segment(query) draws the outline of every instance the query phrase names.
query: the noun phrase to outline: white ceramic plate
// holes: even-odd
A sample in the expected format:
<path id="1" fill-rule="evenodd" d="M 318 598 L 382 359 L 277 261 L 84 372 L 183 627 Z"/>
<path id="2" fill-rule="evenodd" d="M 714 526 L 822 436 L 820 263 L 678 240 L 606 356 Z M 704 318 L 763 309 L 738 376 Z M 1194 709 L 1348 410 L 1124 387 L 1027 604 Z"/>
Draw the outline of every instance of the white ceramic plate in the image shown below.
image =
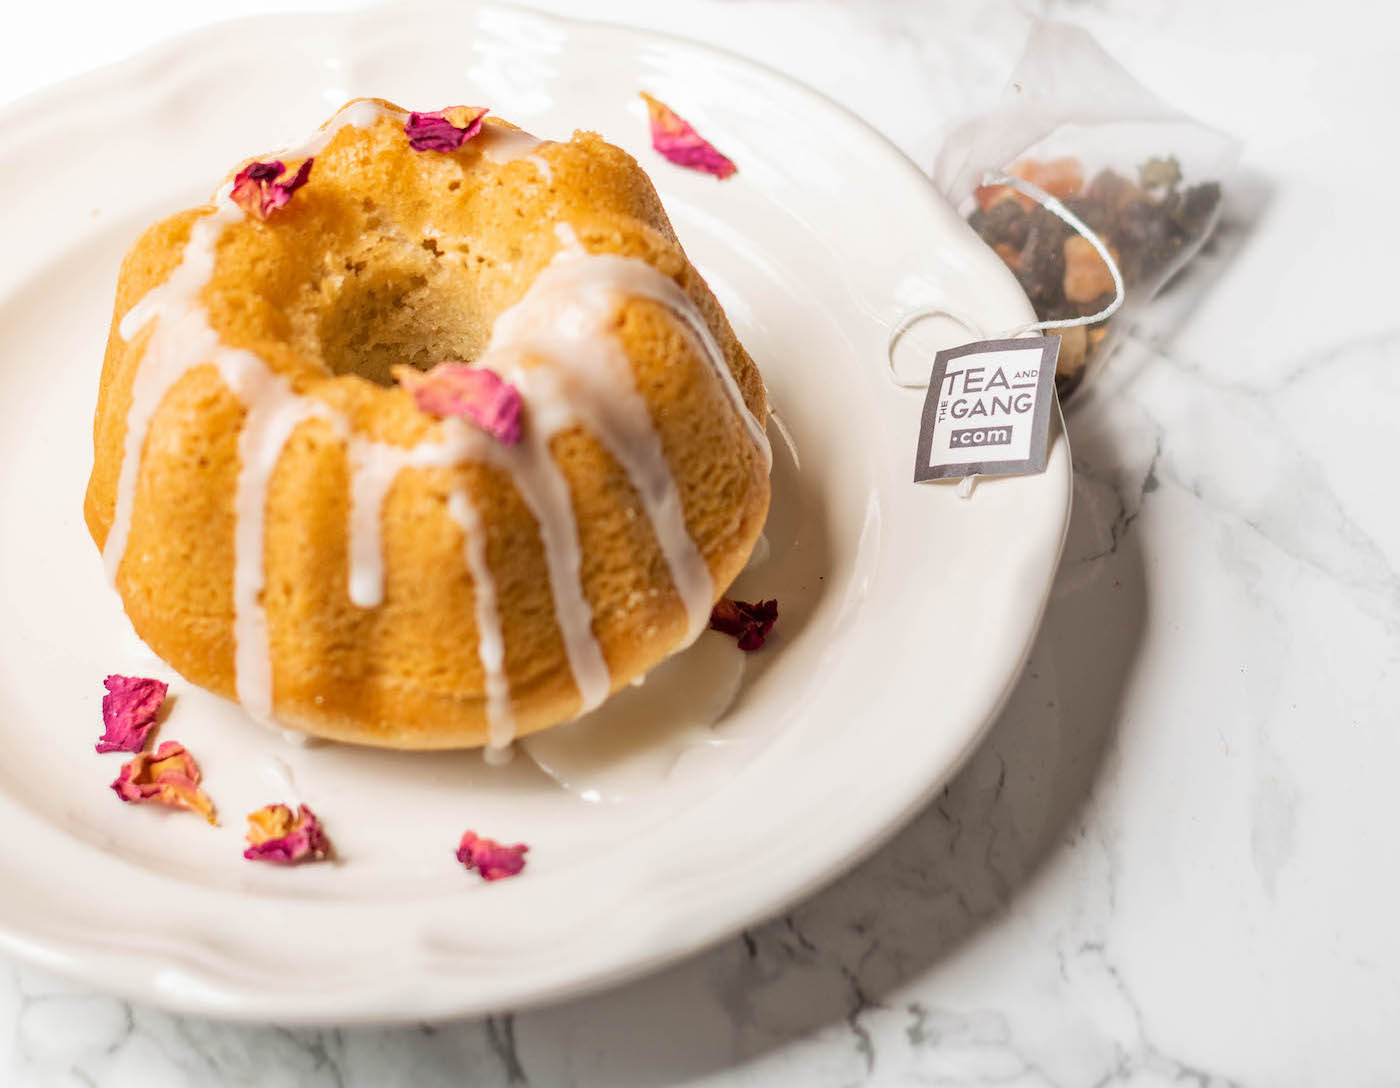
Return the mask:
<path id="1" fill-rule="evenodd" d="M 0 820 L 0 946 L 131 998 L 207 1015 L 286 1022 L 414 1020 L 521 1006 L 616 980 L 696 950 L 812 891 L 887 836 L 951 774 L 996 712 L 1029 647 L 1058 557 L 1071 495 L 1068 449 L 1058 429 L 1044 475 L 986 482 L 965 502 L 949 487 L 911 484 L 921 393 L 896 389 L 884 376 L 886 329 L 917 303 L 950 303 L 989 330 L 1017 325 L 1031 314 L 1012 278 L 939 199 L 919 170 L 869 127 L 813 92 L 741 59 L 679 40 L 497 7 L 462 4 L 333 16 L 258 19 L 219 27 L 15 106 L 0 121 L 0 616 Z M 657 753 L 633 784 L 591 800 L 558 787 L 526 757 L 494 770 L 474 754 L 418 755 L 293 745 L 154 663 L 129 633 L 80 519 L 92 409 L 119 258 L 145 222 L 203 197 L 234 160 L 303 134 L 354 95 L 380 95 L 420 109 L 476 101 L 548 138 L 590 126 L 635 153 L 651 172 L 687 249 L 711 282 L 766 377 L 780 420 L 769 560 L 743 576 L 739 596 L 777 596 L 784 610 L 775 640 L 750 660 L 736 699 L 713 729 L 677 731 L 701 710 L 656 679 Z M 107 789 L 121 758 L 93 754 L 105 673 L 153 673 L 172 680 L 173 704 L 160 736 L 184 741 L 200 758 L 224 823 L 213 830 L 190 814 L 120 804 Z M 340 850 L 338 863 L 284 870 L 241 860 L 243 813 L 294 792 L 320 811 Z M 726 183 L 670 166 L 649 150 L 639 89 L 666 99 L 741 166 Z M 455 864 L 451 851 L 465 828 L 533 845 L 523 877 L 488 885 Z M 733 669 L 711 640 L 694 653 L 697 668 Z"/>

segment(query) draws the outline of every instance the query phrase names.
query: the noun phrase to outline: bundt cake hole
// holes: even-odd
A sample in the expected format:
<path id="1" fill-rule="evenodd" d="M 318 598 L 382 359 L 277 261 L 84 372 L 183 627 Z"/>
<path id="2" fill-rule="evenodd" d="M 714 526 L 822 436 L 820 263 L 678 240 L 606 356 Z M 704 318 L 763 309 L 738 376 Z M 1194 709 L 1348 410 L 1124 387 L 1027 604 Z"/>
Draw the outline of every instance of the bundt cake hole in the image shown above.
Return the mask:
<path id="1" fill-rule="evenodd" d="M 461 301 L 465 293 L 452 276 L 435 271 L 435 264 L 415 247 L 422 270 L 384 261 L 374 263 L 343 281 L 337 294 L 319 320 L 318 335 L 321 359 L 328 370 L 335 375 L 353 374 L 383 386 L 394 386 L 393 367 L 406 364 L 424 371 L 444 360 L 467 361 L 480 352 L 482 335 L 478 324 Z"/>

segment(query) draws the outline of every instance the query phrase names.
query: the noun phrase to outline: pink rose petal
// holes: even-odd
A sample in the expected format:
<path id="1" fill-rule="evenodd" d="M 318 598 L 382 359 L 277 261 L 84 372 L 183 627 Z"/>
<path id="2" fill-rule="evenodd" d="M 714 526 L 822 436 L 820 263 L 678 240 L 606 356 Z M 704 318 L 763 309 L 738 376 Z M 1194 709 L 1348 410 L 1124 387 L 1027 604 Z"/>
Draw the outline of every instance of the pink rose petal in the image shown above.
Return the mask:
<path id="1" fill-rule="evenodd" d="M 653 148 L 670 161 L 678 165 L 711 174 L 721 179 L 728 178 L 738 170 L 736 165 L 696 132 L 694 128 L 663 103 L 646 93 L 642 92 L 648 111 Z"/>
<path id="2" fill-rule="evenodd" d="M 524 854 L 530 849 L 526 844 L 503 845 L 493 840 L 481 837 L 471 830 L 464 833 L 455 856 L 467 869 L 476 869 L 485 881 L 494 881 L 518 874 L 525 866 Z"/>
<path id="3" fill-rule="evenodd" d="M 489 110 L 483 107 L 453 106 L 440 111 L 428 112 L 412 112 L 403 127 L 413 150 L 448 152 L 455 151 L 481 131 L 484 118 Z"/>
<path id="4" fill-rule="evenodd" d="M 761 648 L 778 617 L 778 603 L 775 599 L 750 603 L 723 597 L 713 608 L 709 625 L 711 629 L 736 637 L 739 648 L 747 653 Z"/>
<path id="5" fill-rule="evenodd" d="M 237 174 L 229 197 L 249 215 L 264 221 L 276 210 L 286 205 L 294 193 L 307 182 L 314 158 L 307 158 L 301 164 L 295 174 L 286 181 L 278 180 L 285 173 L 285 165 L 279 160 L 251 163 Z"/>
<path id="6" fill-rule="evenodd" d="M 268 861 L 285 864 L 294 864 L 311 860 L 322 860 L 330 855 L 331 845 L 314 813 L 305 805 L 298 805 L 295 815 L 285 804 L 270 804 L 247 815 L 249 826 L 246 839 L 249 844 L 243 855 L 246 859 Z"/>
<path id="7" fill-rule="evenodd" d="M 214 804 L 199 787 L 201 772 L 199 766 L 183 745 L 173 741 L 165 741 L 152 753 L 140 753 L 122 766 L 119 776 L 110 786 L 122 800 L 131 803 L 157 803 L 191 810 L 202 814 L 210 824 L 217 824 Z"/>
<path id="8" fill-rule="evenodd" d="M 507 446 L 519 442 L 522 399 L 518 390 L 489 369 L 445 361 L 425 373 L 408 366 L 396 366 L 392 372 L 399 384 L 413 395 L 419 410 L 441 418 L 455 417 L 468 419 Z"/>
<path id="9" fill-rule="evenodd" d="M 103 697 L 102 712 L 105 731 L 96 743 L 95 749 L 98 753 L 117 752 L 138 752 L 142 750 L 168 692 L 168 684 L 154 679 L 110 675 L 103 681 L 108 693 Z"/>

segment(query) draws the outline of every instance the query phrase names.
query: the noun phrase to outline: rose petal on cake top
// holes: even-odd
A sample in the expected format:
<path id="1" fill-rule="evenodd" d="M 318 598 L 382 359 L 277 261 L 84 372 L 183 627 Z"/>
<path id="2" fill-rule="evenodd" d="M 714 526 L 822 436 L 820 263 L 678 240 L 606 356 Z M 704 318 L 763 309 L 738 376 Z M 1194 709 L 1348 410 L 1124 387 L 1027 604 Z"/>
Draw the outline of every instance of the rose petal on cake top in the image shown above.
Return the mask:
<path id="1" fill-rule="evenodd" d="M 279 160 L 251 163 L 236 175 L 229 197 L 249 215 L 264 221 L 276 210 L 286 205 L 294 193 L 307 183 L 314 159 L 309 157 L 301 163 L 295 174 L 285 181 L 279 180 L 285 172 L 285 165 Z"/>
<path id="2" fill-rule="evenodd" d="M 711 629 L 735 637 L 739 648 L 747 653 L 756 650 L 763 646 L 778 617 L 778 603 L 776 599 L 752 603 L 734 600 L 725 596 L 713 608 L 709 625 Z"/>
<path id="3" fill-rule="evenodd" d="M 678 165 L 711 174 L 722 180 L 731 176 L 737 171 L 737 166 L 700 135 L 691 125 L 663 103 L 645 92 L 640 92 L 647 105 L 653 148 L 670 161 Z"/>
<path id="4" fill-rule="evenodd" d="M 295 813 L 285 804 L 274 803 L 250 813 L 247 818 L 249 826 L 246 836 L 249 845 L 243 855 L 246 859 L 291 864 L 326 859 L 330 854 L 331 844 L 314 812 L 307 805 L 299 804 Z"/>
<path id="5" fill-rule="evenodd" d="M 464 143 L 479 134 L 483 126 L 483 120 L 490 109 L 483 107 L 453 106 L 440 111 L 426 112 L 412 112 L 403 128 L 413 150 L 448 152 L 457 150 Z"/>
<path id="6" fill-rule="evenodd" d="M 123 801 L 134 803 L 152 802 L 199 812 L 211 824 L 217 824 L 215 808 L 209 797 L 199 787 L 202 772 L 193 757 L 179 742 L 165 741 L 152 753 L 140 753 L 122 766 L 120 774 L 111 787 Z"/>
<path id="7" fill-rule="evenodd" d="M 136 753 L 142 750 L 168 692 L 168 684 L 155 679 L 114 675 L 106 676 L 104 682 L 107 692 L 102 701 L 102 712 L 105 731 L 95 744 L 97 753 L 118 752 Z"/>
<path id="8" fill-rule="evenodd" d="M 478 836 L 475 832 L 469 830 L 464 833 L 456 853 L 456 858 L 468 869 L 475 869 L 485 881 L 494 881 L 518 874 L 525 866 L 525 854 L 530 848 L 524 844 L 504 845 L 488 838 Z"/>
<path id="9" fill-rule="evenodd" d="M 519 442 L 522 399 L 518 390 L 489 369 L 455 362 L 443 362 L 426 372 L 402 365 L 393 368 L 394 378 L 412 395 L 420 411 L 442 418 L 454 417 L 468 419 L 507 446 Z"/>

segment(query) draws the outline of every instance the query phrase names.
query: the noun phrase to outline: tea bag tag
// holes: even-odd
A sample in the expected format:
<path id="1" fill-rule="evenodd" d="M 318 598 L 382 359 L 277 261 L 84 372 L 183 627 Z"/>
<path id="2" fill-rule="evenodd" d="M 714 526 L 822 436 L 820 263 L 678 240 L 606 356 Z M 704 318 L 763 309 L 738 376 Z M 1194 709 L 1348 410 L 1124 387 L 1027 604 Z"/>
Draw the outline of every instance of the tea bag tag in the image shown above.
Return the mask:
<path id="1" fill-rule="evenodd" d="M 1046 336 L 979 341 L 940 351 L 935 354 L 924 406 L 915 465 L 914 482 L 960 479 L 985 475 L 1022 475 L 1043 472 L 1047 462 L 1050 414 L 1055 400 L 1054 382 L 1060 337 Z"/>

